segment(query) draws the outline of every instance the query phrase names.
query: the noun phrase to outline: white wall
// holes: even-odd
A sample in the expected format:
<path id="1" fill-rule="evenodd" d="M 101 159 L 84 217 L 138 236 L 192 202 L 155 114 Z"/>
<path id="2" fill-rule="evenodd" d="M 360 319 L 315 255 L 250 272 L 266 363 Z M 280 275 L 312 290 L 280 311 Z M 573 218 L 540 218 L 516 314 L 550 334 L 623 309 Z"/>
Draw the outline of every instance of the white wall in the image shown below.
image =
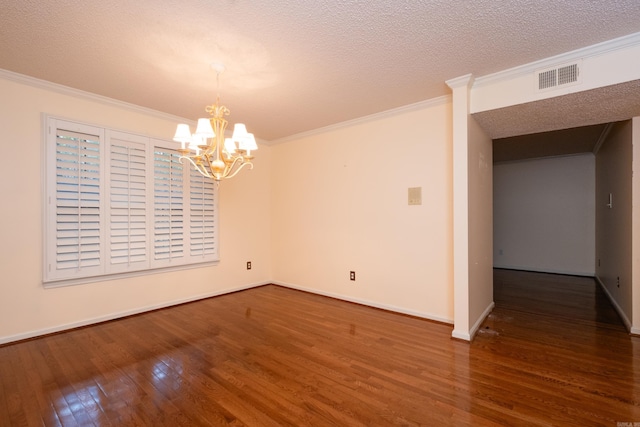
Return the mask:
<path id="1" fill-rule="evenodd" d="M 213 266 L 45 290 L 42 285 L 42 197 L 43 153 L 41 119 L 42 113 L 170 140 L 175 128 L 175 121 L 160 115 L 115 103 L 105 102 L 43 83 L 37 87 L 24 83 L 11 75 L 3 74 L 0 78 L 0 146 L 5 154 L 0 174 L 0 194 L 3 198 L 0 219 L 0 343 L 23 338 L 219 293 L 265 282 L 271 278 L 271 264 L 270 148 L 262 147 L 256 153 L 256 168 L 220 185 L 220 264 Z M 253 270 L 247 271 L 244 261 L 253 261 Z"/>
<path id="2" fill-rule="evenodd" d="M 637 60 L 640 55 L 640 32 L 619 38 L 531 63 L 477 78 L 474 83 L 471 107 L 471 114 L 540 100 L 622 83 L 640 79 L 640 70 Z M 537 71 L 578 62 L 580 69 L 579 84 L 571 84 L 548 90 L 538 91 Z"/>
<path id="3" fill-rule="evenodd" d="M 631 327 L 632 311 L 632 232 L 632 163 L 633 152 L 632 139 L 632 122 L 629 120 L 614 124 L 607 139 L 597 153 L 596 162 L 596 275 L 620 313 L 627 326 Z M 608 208 L 609 194 L 612 194 L 612 207 Z"/>
<path id="4" fill-rule="evenodd" d="M 469 288 L 469 329 L 472 338 L 482 322 L 494 307 L 493 294 L 493 258 L 492 254 L 493 240 L 493 204 L 492 141 L 480 127 L 472 116 L 468 116 L 468 133 L 469 155 L 468 159 L 469 183 Z"/>
<path id="5" fill-rule="evenodd" d="M 591 153 L 581 155 L 538 159 L 494 164 L 494 267 L 593 276 L 595 271 L 595 158 Z"/>
<path id="6" fill-rule="evenodd" d="M 635 173 L 632 173 L 632 309 L 631 318 L 632 322 L 630 332 L 636 335 L 640 335 L 640 171 L 640 117 L 634 117 L 632 120 L 632 169 Z"/>
<path id="7" fill-rule="evenodd" d="M 429 318 L 451 322 L 453 318 L 452 257 L 452 140 L 451 104 L 448 98 L 413 111 L 399 113 L 301 138 L 272 147 L 272 165 L 273 275 L 277 283 Z M 422 187 L 422 206 L 409 206 L 407 202 L 408 187 Z M 349 281 L 349 273 L 356 271 L 356 282 Z"/>
<path id="8" fill-rule="evenodd" d="M 453 210 L 454 232 L 453 236 L 454 246 L 453 258 L 454 290 L 454 329 L 452 333 L 453 338 L 471 341 L 483 320 L 494 307 L 493 296 L 493 275 L 491 250 L 492 242 L 492 141 L 470 114 L 470 90 L 474 78 L 469 74 L 445 82 L 453 91 Z"/>

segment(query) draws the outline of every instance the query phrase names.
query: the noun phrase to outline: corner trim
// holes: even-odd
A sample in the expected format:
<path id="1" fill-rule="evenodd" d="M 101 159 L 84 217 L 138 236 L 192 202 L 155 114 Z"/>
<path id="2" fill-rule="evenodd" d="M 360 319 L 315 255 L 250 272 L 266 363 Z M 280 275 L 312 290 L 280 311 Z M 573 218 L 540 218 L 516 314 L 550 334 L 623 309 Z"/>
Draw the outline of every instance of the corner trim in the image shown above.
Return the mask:
<path id="1" fill-rule="evenodd" d="M 483 323 L 494 308 L 495 307 L 495 303 L 493 300 L 484 311 L 473 326 L 472 327 L 470 331 L 471 341 L 474 338 L 482 323 Z"/>
<path id="2" fill-rule="evenodd" d="M 372 301 L 350 297 L 344 295 L 321 291 L 294 284 L 277 281 L 272 281 L 271 283 L 280 286 L 309 293 L 341 300 L 388 311 L 403 314 L 447 324 L 453 324 L 453 320 L 428 313 L 421 312 L 413 310 L 409 310 L 396 306 L 384 304 L 380 304 Z"/>
<path id="3" fill-rule="evenodd" d="M 452 338 L 454 338 L 471 342 L 475 336 L 481 325 L 485 320 L 494 308 L 496 303 L 492 301 L 488 306 L 483 312 L 482 314 L 475 323 L 470 329 L 469 333 L 460 332 L 455 329 L 452 333 Z"/>

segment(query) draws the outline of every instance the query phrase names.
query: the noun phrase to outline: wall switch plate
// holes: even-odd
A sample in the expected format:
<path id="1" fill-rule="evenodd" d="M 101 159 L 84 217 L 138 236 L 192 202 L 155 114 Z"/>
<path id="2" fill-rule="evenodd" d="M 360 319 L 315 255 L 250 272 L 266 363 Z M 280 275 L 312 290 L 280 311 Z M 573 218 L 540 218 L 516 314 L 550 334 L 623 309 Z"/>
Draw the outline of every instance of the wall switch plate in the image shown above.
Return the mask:
<path id="1" fill-rule="evenodd" d="M 251 270 L 252 267 L 251 262 L 252 261 L 248 261 L 246 264 L 246 266 L 247 270 Z"/>
<path id="2" fill-rule="evenodd" d="M 350 271 L 350 279 L 351 281 L 355 281 L 356 280 L 355 271 Z"/>
<path id="3" fill-rule="evenodd" d="M 408 188 L 408 205 L 421 205 L 422 203 L 422 196 L 421 192 L 422 188 L 420 187 L 411 187 L 413 188 Z"/>

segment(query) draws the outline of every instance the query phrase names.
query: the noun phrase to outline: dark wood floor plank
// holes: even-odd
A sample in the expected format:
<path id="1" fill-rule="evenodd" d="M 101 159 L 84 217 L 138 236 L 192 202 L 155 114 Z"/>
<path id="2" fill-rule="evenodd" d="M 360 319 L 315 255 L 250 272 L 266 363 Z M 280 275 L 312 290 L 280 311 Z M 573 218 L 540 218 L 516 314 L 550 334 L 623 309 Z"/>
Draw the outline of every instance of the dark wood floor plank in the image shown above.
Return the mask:
<path id="1" fill-rule="evenodd" d="M 13 372 L 23 378 L 20 382 L 20 394 L 23 396 L 33 396 L 30 400 L 23 400 L 23 404 L 26 412 L 30 418 L 26 425 L 40 426 L 43 425 L 59 426 L 61 424 L 57 414 L 51 412 L 52 403 L 45 394 L 39 393 L 33 393 L 32 390 L 37 389 L 42 378 L 51 375 L 47 373 L 43 374 L 47 367 L 38 356 L 39 354 L 34 346 L 19 346 L 15 348 L 19 354 L 19 359 L 14 359 L 14 363 L 21 363 L 13 366 Z"/>
<path id="2" fill-rule="evenodd" d="M 591 278 L 496 270 L 494 280 L 495 307 L 471 345 L 451 338 L 451 326 L 271 285 L 0 347 L 0 426 L 67 426 L 84 425 L 115 426 L 197 426 L 400 425 L 547 426 L 551 425 L 616 426 L 618 422 L 640 422 L 640 338 L 629 336 L 615 311 Z"/>

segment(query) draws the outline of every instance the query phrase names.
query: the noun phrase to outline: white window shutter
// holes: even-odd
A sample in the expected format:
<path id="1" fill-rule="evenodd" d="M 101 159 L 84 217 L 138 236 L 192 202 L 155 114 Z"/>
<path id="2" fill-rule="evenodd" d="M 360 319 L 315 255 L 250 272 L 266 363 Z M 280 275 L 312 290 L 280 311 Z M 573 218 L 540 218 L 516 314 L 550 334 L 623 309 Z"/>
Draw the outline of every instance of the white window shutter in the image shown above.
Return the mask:
<path id="1" fill-rule="evenodd" d="M 153 156 L 154 196 L 154 221 L 153 266 L 160 266 L 184 264 L 185 252 L 184 184 L 184 167 L 179 158 L 179 153 L 175 150 L 155 145 Z"/>
<path id="2" fill-rule="evenodd" d="M 107 232 L 109 262 L 107 266 L 107 272 L 111 273 L 144 269 L 149 267 L 149 234 L 148 227 L 149 223 L 148 178 L 149 171 L 147 150 L 148 138 L 114 131 L 107 131 L 106 139 L 109 150 L 109 170 L 107 208 L 109 225 Z"/>
<path id="3" fill-rule="evenodd" d="M 45 268 L 45 278 L 51 280 L 96 275 L 103 273 L 102 261 L 104 256 L 102 240 L 102 225 L 103 217 L 101 212 L 103 188 L 103 146 L 104 134 L 102 129 L 54 119 L 49 119 L 47 123 L 48 130 L 47 143 L 47 157 L 49 158 L 47 170 L 47 197 L 46 204 L 48 224 L 46 239 L 47 258 Z"/>
<path id="4" fill-rule="evenodd" d="M 192 167 L 190 167 L 189 192 L 190 215 L 189 228 L 189 241 L 191 261 L 196 262 L 201 261 L 218 260 L 217 231 L 217 186 L 212 179 L 203 176 Z"/>
<path id="5" fill-rule="evenodd" d="M 211 179 L 200 176 L 188 163 L 183 164 L 175 143 L 45 116 L 45 135 L 44 142 L 45 164 L 43 281 L 46 287 L 97 280 L 101 276 L 122 277 L 131 274 L 141 274 L 148 270 L 176 267 L 219 260 L 217 187 Z"/>

